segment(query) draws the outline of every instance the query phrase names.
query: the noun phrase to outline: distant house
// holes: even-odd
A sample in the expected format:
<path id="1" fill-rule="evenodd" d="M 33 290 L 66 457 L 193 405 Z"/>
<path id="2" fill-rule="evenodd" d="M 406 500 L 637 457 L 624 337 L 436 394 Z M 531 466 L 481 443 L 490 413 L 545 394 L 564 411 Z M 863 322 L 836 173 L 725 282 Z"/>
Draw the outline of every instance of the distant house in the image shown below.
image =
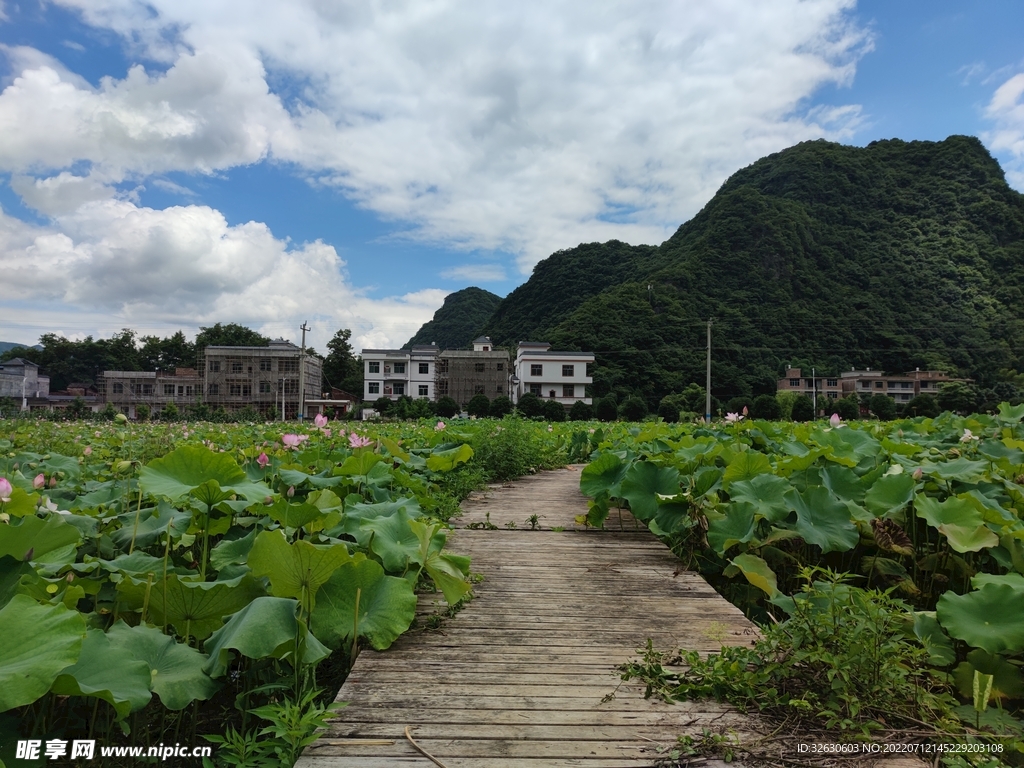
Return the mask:
<path id="1" fill-rule="evenodd" d="M 911 373 L 890 375 L 868 369 L 844 372 L 839 376 L 805 376 L 800 368 L 788 368 L 785 376 L 777 381 L 777 391 L 794 391 L 812 397 L 816 392 L 818 396 L 836 399 L 853 394 L 871 396 L 875 394 L 887 394 L 899 403 L 907 402 L 919 394 L 937 395 L 941 384 L 954 381 L 969 381 L 965 379 L 952 377 L 942 371 L 922 371 L 918 369 Z"/>
<path id="2" fill-rule="evenodd" d="M 473 341 L 473 350 L 445 350 L 439 354 L 435 381 L 436 399 L 448 396 L 464 407 L 477 395 L 484 395 L 490 400 L 503 396 L 510 396 L 511 369 L 508 352 L 503 349 L 495 349 L 489 337 L 481 336 Z"/>
<path id="3" fill-rule="evenodd" d="M 544 399 L 552 399 L 570 408 L 577 400 L 591 405 L 593 399 L 586 394 L 586 387 L 594 382 L 588 371 L 588 366 L 595 360 L 594 353 L 551 350 L 551 344 L 544 342 L 521 341 L 518 345 L 515 363 L 514 395 L 513 399 L 516 403 L 523 394 L 530 392 Z"/>
<path id="4" fill-rule="evenodd" d="M 436 345 L 418 345 L 409 350 L 383 349 L 364 349 L 361 354 L 364 368 L 364 385 L 363 400 L 373 401 L 385 396 L 395 401 L 402 396 L 434 400 L 434 380 L 436 372 L 436 358 L 440 351 Z"/>
<path id="5" fill-rule="evenodd" d="M 50 380 L 48 376 L 39 373 L 39 366 L 34 362 L 20 358 L 15 358 L 0 363 L 0 397 L 10 398 L 17 403 L 20 410 L 29 410 L 30 402 L 44 400 L 49 396 L 49 388 Z"/>
<path id="6" fill-rule="evenodd" d="M 122 371 L 104 371 L 96 383 L 100 401 L 111 404 L 118 410 L 133 419 L 137 417 L 138 406 L 146 404 L 152 417 L 156 417 L 171 403 L 180 411 L 199 402 L 202 389 L 202 378 L 195 368 L 177 368 L 172 372 Z"/>

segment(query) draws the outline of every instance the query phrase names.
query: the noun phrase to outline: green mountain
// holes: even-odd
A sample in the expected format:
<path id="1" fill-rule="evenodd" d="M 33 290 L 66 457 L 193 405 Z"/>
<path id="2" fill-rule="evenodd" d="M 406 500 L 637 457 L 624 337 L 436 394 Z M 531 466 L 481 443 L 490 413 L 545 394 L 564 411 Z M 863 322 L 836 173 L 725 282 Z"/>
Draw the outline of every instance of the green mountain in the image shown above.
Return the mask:
<path id="1" fill-rule="evenodd" d="M 487 325 L 496 343 L 513 343 L 528 336 L 564 348 L 596 351 L 594 395 L 639 393 L 654 407 L 661 397 L 704 379 L 706 320 L 713 317 L 713 391 L 721 399 L 773 391 L 786 363 L 833 374 L 852 367 L 900 371 L 941 368 L 974 378 L 985 388 L 1024 372 L 1024 198 L 1006 184 L 1002 170 L 976 137 L 954 136 L 940 142 L 880 141 L 860 149 L 823 141 L 806 142 L 760 160 L 733 175 L 706 206 L 660 247 L 592 244 L 557 253 L 537 266 L 529 281 L 504 299 Z"/>
<path id="2" fill-rule="evenodd" d="M 469 287 L 446 296 L 442 306 L 435 313 L 432 320 L 424 324 L 419 330 L 403 347 L 407 349 L 414 345 L 419 345 L 435 343 L 441 348 L 459 348 L 469 346 L 473 339 L 480 335 L 481 329 L 494 312 L 501 301 L 500 297 L 488 291 L 475 287 Z"/>

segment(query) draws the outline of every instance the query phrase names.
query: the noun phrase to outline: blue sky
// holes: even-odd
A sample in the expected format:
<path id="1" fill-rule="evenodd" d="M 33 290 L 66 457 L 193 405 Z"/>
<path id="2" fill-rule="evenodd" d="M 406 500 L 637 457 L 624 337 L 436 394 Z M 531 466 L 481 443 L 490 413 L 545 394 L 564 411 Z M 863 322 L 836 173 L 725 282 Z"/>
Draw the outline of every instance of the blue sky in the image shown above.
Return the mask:
<path id="1" fill-rule="evenodd" d="M 729 174 L 764 155 L 815 137 L 862 145 L 879 138 L 939 140 L 953 133 L 978 134 L 1002 164 L 1012 185 L 1024 190 L 1024 6 L 1019 2 L 796 0 L 651 0 L 645 3 L 382 3 L 164 0 L 0 0 L 0 275 L 0 340 L 33 342 L 44 332 L 103 335 L 126 326 L 147 333 L 188 332 L 217 321 L 244 323 L 270 334 L 296 338 L 298 325 L 309 320 L 319 349 L 339 326 L 352 328 L 357 347 L 399 345 L 409 338 L 451 291 L 473 284 L 504 295 L 526 279 L 533 265 L 553 251 L 588 241 L 660 242 L 706 203 Z"/>

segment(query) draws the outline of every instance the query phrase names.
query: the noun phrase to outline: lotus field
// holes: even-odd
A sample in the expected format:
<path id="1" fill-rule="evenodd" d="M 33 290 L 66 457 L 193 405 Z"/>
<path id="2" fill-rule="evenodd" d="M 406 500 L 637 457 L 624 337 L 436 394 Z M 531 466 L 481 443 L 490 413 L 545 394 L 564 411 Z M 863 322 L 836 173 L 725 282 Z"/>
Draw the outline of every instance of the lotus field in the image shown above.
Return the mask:
<path id="1" fill-rule="evenodd" d="M 0 759 L 11 765 L 13 739 L 95 739 L 101 744 L 199 743 L 207 734 L 240 764 L 290 765 L 324 714 L 317 691 L 340 682 L 360 647 L 387 648 L 414 620 L 418 591 L 434 591 L 453 607 L 470 592 L 469 560 L 447 550 L 445 519 L 483 475 L 467 468 L 475 453 L 470 444 L 484 425 L 404 424 L 348 431 L 348 425 L 297 429 L 279 425 L 133 424 L 120 420 L 98 423 L 0 422 L 0 704 Z M 552 452 L 556 436 L 543 432 Z"/>

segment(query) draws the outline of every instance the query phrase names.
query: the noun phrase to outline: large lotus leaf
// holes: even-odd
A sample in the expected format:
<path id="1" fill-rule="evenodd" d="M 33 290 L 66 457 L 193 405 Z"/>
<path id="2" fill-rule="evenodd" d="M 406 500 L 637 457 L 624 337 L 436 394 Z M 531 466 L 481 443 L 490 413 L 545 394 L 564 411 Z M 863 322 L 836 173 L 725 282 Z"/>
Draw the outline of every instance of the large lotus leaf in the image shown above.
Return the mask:
<path id="1" fill-rule="evenodd" d="M 993 498 L 980 492 L 977 488 L 957 495 L 958 497 L 973 505 L 981 514 L 985 522 L 994 524 L 1001 527 L 1017 521 L 1018 517 L 1015 509 L 1002 506 L 997 498 Z"/>
<path id="2" fill-rule="evenodd" d="M 580 478 L 580 489 L 583 494 L 592 498 L 602 493 L 606 493 L 610 497 L 619 497 L 621 493 L 621 483 L 629 466 L 613 453 L 606 452 L 590 463 L 582 470 Z"/>
<path id="3" fill-rule="evenodd" d="M 411 561 L 415 560 L 420 548 L 420 541 L 409 525 L 410 518 L 403 508 L 388 517 L 379 517 L 363 522 L 361 527 L 373 533 L 369 546 L 372 552 L 380 557 L 385 569 L 390 573 L 404 574 Z"/>
<path id="4" fill-rule="evenodd" d="M 935 612 L 915 612 L 914 617 L 914 633 L 925 649 L 929 654 L 929 663 L 935 666 L 943 667 L 953 664 L 956 660 L 956 653 L 952 642 L 939 625 Z"/>
<path id="5" fill-rule="evenodd" d="M 946 537 L 951 548 L 960 553 L 981 551 L 980 550 L 997 546 L 999 542 L 998 536 L 984 525 L 973 527 L 964 527 L 951 524 L 946 524 L 938 526 L 938 531 Z"/>
<path id="6" fill-rule="evenodd" d="M 679 471 L 672 467 L 660 467 L 648 461 L 637 461 L 630 466 L 623 477 L 620 488 L 621 497 L 628 501 L 633 515 L 640 520 L 650 520 L 658 513 L 658 495 L 673 496 L 679 493 Z"/>
<path id="7" fill-rule="evenodd" d="M 730 497 L 734 502 L 745 502 L 753 505 L 757 517 L 766 519 L 772 522 L 781 522 L 790 514 L 790 508 L 785 496 L 792 489 L 792 485 L 785 479 L 771 474 L 763 474 L 755 477 L 750 480 L 738 481 L 731 484 L 729 489 Z"/>
<path id="8" fill-rule="evenodd" d="M 772 468 L 768 457 L 758 451 L 752 450 L 747 450 L 741 452 L 727 464 L 723 477 L 723 484 L 726 490 L 730 489 L 732 483 L 752 479 L 758 475 L 771 472 Z"/>
<path id="9" fill-rule="evenodd" d="M 864 505 L 878 517 L 884 517 L 905 507 L 914 497 L 915 482 L 911 475 L 905 473 L 884 475 L 873 484 L 864 497 Z"/>
<path id="10" fill-rule="evenodd" d="M 972 700 L 974 692 L 975 672 L 993 676 L 991 698 L 1019 698 L 1024 692 L 1024 681 L 1022 681 L 1020 669 L 999 655 L 989 653 L 981 649 L 973 649 L 967 656 L 967 660 L 956 667 L 953 673 L 953 679 L 959 691 L 966 699 Z"/>
<path id="11" fill-rule="evenodd" d="M 936 464 L 923 464 L 922 469 L 925 474 L 944 480 L 954 480 L 964 482 L 975 481 L 983 477 L 989 465 L 987 461 L 972 461 L 960 456 L 957 460 Z"/>
<path id="12" fill-rule="evenodd" d="M 409 525 L 419 540 L 420 547 L 417 559 L 437 588 L 441 590 L 447 603 L 452 606 L 460 602 L 472 589 L 468 581 L 470 561 L 468 557 L 442 553 L 442 549 L 446 541 L 446 534 L 440 524 L 410 520 Z"/>
<path id="13" fill-rule="evenodd" d="M 350 476 L 354 478 L 358 476 L 365 477 L 376 464 L 382 461 L 380 456 L 370 451 L 359 451 L 348 457 L 339 467 L 334 468 L 333 474 L 337 476 Z"/>
<path id="14" fill-rule="evenodd" d="M 85 493 L 78 496 L 74 501 L 70 502 L 68 508 L 72 510 L 91 510 L 102 505 L 108 505 L 123 498 L 124 481 L 111 480 L 100 483 L 93 481 L 85 483 Z"/>
<path id="15" fill-rule="evenodd" d="M 691 509 L 689 504 L 671 500 L 660 500 L 658 506 L 658 510 L 653 520 L 648 521 L 649 526 L 655 526 L 659 532 L 655 535 L 667 535 L 687 529 L 692 526 L 694 520 L 690 516 Z"/>
<path id="16" fill-rule="evenodd" d="M 36 560 L 46 554 L 77 545 L 80 540 L 80 533 L 78 529 L 63 520 L 61 515 L 53 514 L 44 519 L 33 515 L 22 518 L 17 523 L 12 519 L 9 524 L 0 524 L 0 557 L 9 555 L 18 560 Z"/>
<path id="17" fill-rule="evenodd" d="M 151 699 L 150 683 L 151 675 L 149 666 L 145 663 L 125 656 L 122 650 L 114 646 L 101 630 L 89 628 L 81 648 L 81 652 L 76 663 L 64 669 L 52 684 L 51 691 L 59 695 L 94 697 L 106 701 L 114 707 L 119 720 L 145 707 Z"/>
<path id="18" fill-rule="evenodd" d="M 124 655 L 146 664 L 150 674 L 150 687 L 159 697 L 165 707 L 172 710 L 181 710 L 194 700 L 209 700 L 220 686 L 202 671 L 208 657 L 198 651 L 173 639 L 154 627 L 144 626 L 130 626 L 118 620 L 106 633 L 111 646 Z"/>
<path id="19" fill-rule="evenodd" d="M 806 542 L 820 546 L 823 553 L 835 551 L 846 551 L 853 548 L 859 542 L 859 535 L 855 526 L 850 517 L 848 508 L 841 502 L 835 499 L 826 488 L 818 486 L 809 488 L 803 492 L 791 491 L 786 498 L 797 514 L 796 530 Z"/>
<path id="20" fill-rule="evenodd" d="M 830 463 L 821 470 L 822 484 L 832 492 L 838 499 L 862 504 L 867 489 L 862 480 L 853 470 L 846 466 Z"/>
<path id="21" fill-rule="evenodd" d="M 287 498 L 282 497 L 277 499 L 274 503 L 266 507 L 260 508 L 261 513 L 270 516 L 272 520 L 287 528 L 296 529 L 320 520 L 325 516 L 323 512 L 311 503 L 289 503 Z"/>
<path id="22" fill-rule="evenodd" d="M 315 488 L 326 488 L 338 485 L 346 481 L 343 477 L 323 474 L 309 475 L 298 470 L 290 469 L 280 469 L 279 474 L 280 480 L 290 486 L 299 487 L 306 483 Z"/>
<path id="23" fill-rule="evenodd" d="M 255 541 L 258 531 L 255 529 L 245 536 L 237 539 L 224 539 L 215 546 L 210 554 L 210 565 L 218 571 L 228 566 L 246 563 L 249 554 Z"/>
<path id="24" fill-rule="evenodd" d="M 144 509 L 139 512 L 128 512 L 117 516 L 121 523 L 121 527 L 111 532 L 111 538 L 121 547 L 126 549 L 130 546 L 134 535 L 135 549 L 146 548 L 168 533 L 174 539 L 180 538 L 187 531 L 192 517 L 191 512 L 177 509 L 165 500 L 161 499 L 155 508 Z M 139 521 L 136 526 L 136 515 Z"/>
<path id="25" fill-rule="evenodd" d="M 41 605 L 25 595 L 15 595 L 0 611 L 0 623 L 5 639 L 0 645 L 0 712 L 31 703 L 45 694 L 60 672 L 77 661 L 86 635 L 86 624 L 82 615 L 61 605 Z"/>
<path id="26" fill-rule="evenodd" d="M 1024 403 L 1012 407 L 1007 401 L 999 404 L 999 420 L 1008 424 L 1018 424 L 1024 416 Z"/>
<path id="27" fill-rule="evenodd" d="M 1003 575 L 997 575 L 984 573 L 980 573 L 972 577 L 971 582 L 974 589 L 980 589 L 986 584 L 1005 584 L 1019 590 L 1024 591 L 1024 576 L 1017 573 L 1010 573 Z"/>
<path id="28" fill-rule="evenodd" d="M 938 528 L 943 525 L 952 525 L 972 530 L 983 524 L 983 517 L 980 511 L 967 500 L 956 497 L 951 497 L 940 503 L 933 498 L 922 494 L 916 494 L 914 502 L 914 507 L 918 516 L 924 519 L 932 526 Z"/>
<path id="29" fill-rule="evenodd" d="M 327 646 L 336 648 L 351 639 L 354 631 L 367 640 L 375 650 L 385 650 L 411 625 L 415 615 L 417 598 L 412 584 L 406 579 L 385 575 L 383 568 L 373 560 L 346 563 L 334 572 L 318 593 L 316 607 L 311 617 L 310 626 L 312 633 Z M 358 620 L 356 614 L 358 604 Z"/>
<path id="30" fill-rule="evenodd" d="M 10 496 L 10 500 L 2 504 L 2 509 L 4 513 L 12 517 L 19 518 L 36 514 L 40 499 L 39 494 L 28 491 L 18 487 L 14 487 Z"/>
<path id="31" fill-rule="evenodd" d="M 149 593 L 147 619 L 154 624 L 171 624 L 179 636 L 203 639 L 223 625 L 225 617 L 235 613 L 256 597 L 264 593 L 259 583 L 248 574 L 230 581 L 209 582 L 195 581 L 170 573 L 166 579 L 159 578 L 151 585 L 127 576 L 117 585 L 118 597 L 134 610 L 141 610 Z"/>
<path id="32" fill-rule="evenodd" d="M 473 450 L 467 443 L 454 448 L 443 450 L 434 449 L 426 461 L 426 465 L 429 470 L 437 472 L 444 472 L 449 471 L 459 464 L 467 462 L 473 455 Z"/>
<path id="33" fill-rule="evenodd" d="M 278 597 L 292 597 L 298 599 L 307 615 L 313 608 L 316 593 L 334 571 L 352 558 L 344 544 L 318 546 L 302 540 L 289 544 L 281 530 L 260 532 L 246 560 L 255 577 L 266 576 L 270 578 L 271 594 Z"/>
<path id="34" fill-rule="evenodd" d="M 175 501 L 187 496 L 196 488 L 212 480 L 225 492 L 240 494 L 251 500 L 266 498 L 271 490 L 264 484 L 250 482 L 245 472 L 229 454 L 211 451 L 204 446 L 186 445 L 153 460 L 141 468 L 139 479 L 140 488 L 154 496 L 162 496 Z"/>
<path id="35" fill-rule="evenodd" d="M 330 655 L 330 649 L 320 643 L 296 617 L 297 601 L 291 599 L 272 597 L 258 597 L 233 616 L 226 624 L 206 641 L 204 648 L 210 656 L 203 670 L 213 679 L 224 674 L 233 656 L 232 651 L 253 659 L 269 658 L 286 659 L 295 664 L 297 654 L 299 663 L 314 664 Z M 299 641 L 298 653 L 296 653 L 296 637 Z"/>
<path id="36" fill-rule="evenodd" d="M 743 574 L 750 584 L 762 590 L 771 597 L 775 597 L 781 595 L 777 587 L 777 576 L 763 559 L 750 553 L 745 553 L 733 558 L 732 562 Z"/>
<path id="37" fill-rule="evenodd" d="M 716 467 L 700 467 L 691 475 L 692 485 L 691 494 L 694 499 L 698 499 L 711 493 L 718 491 L 721 487 L 723 471 Z M 770 477 L 765 475 L 760 477 Z"/>
<path id="38" fill-rule="evenodd" d="M 399 510 L 404 508 L 409 518 L 418 518 L 423 514 L 416 500 L 411 498 L 400 498 L 395 500 L 369 504 L 361 502 L 346 502 L 341 523 L 330 530 L 331 534 L 337 536 L 343 533 L 352 536 L 356 541 L 360 548 L 367 549 L 373 534 L 372 530 L 363 526 L 365 521 L 381 517 L 389 517 Z"/>
<path id="39" fill-rule="evenodd" d="M 1012 467 L 1017 467 L 1024 464 L 1024 452 L 1019 448 L 1007 446 L 1004 442 L 997 440 L 985 440 L 980 442 L 977 452 L 996 462 L 1005 461 L 1005 465 Z"/>
<path id="40" fill-rule="evenodd" d="M 948 591 L 937 602 L 937 616 L 940 623 L 950 636 L 994 654 L 1009 654 L 1024 650 L 1024 592 L 1006 584 L 989 584 L 962 596 Z"/>
<path id="41" fill-rule="evenodd" d="M 0 557 L 0 608 L 6 605 L 17 594 L 21 577 L 35 574 L 35 570 L 30 564 L 7 555 Z"/>
<path id="42" fill-rule="evenodd" d="M 132 553 L 120 555 L 112 560 L 99 560 L 98 562 L 101 568 L 111 573 L 122 572 L 134 576 L 139 576 L 144 579 L 148 574 L 152 573 L 158 578 L 162 578 L 164 571 L 164 560 L 138 550 Z M 182 575 L 195 574 L 187 568 L 175 566 L 169 563 L 167 569 L 167 573 L 176 573 Z"/>
<path id="43" fill-rule="evenodd" d="M 713 519 L 711 514 L 707 515 L 709 522 L 707 533 L 707 539 L 710 546 L 722 556 L 728 549 L 736 544 L 748 542 L 753 536 L 755 528 L 755 506 L 747 502 L 732 502 L 727 507 L 723 516 Z"/>

